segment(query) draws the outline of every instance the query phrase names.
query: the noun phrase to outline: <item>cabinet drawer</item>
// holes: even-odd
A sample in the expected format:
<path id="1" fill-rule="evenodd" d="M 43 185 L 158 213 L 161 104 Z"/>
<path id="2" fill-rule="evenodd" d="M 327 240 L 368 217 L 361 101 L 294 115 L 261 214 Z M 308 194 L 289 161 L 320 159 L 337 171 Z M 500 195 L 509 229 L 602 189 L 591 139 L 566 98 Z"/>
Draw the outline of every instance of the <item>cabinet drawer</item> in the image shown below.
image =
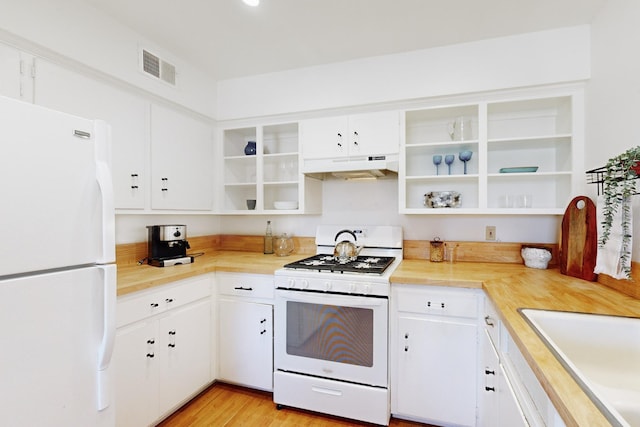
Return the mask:
<path id="1" fill-rule="evenodd" d="M 251 298 L 274 299 L 274 277 L 270 275 L 223 273 L 216 273 L 216 284 L 217 294 L 221 295 L 245 297 Z"/>
<path id="2" fill-rule="evenodd" d="M 478 314 L 478 295 L 471 290 L 465 291 L 433 290 L 409 290 L 405 289 L 399 289 L 395 294 L 397 298 L 397 311 L 446 316 L 476 318 Z"/>
<path id="3" fill-rule="evenodd" d="M 496 349 L 500 348 L 500 326 L 501 322 L 496 310 L 492 302 L 485 296 L 483 317 L 484 321 L 484 326 L 493 344 Z"/>
<path id="4" fill-rule="evenodd" d="M 210 276 L 206 275 L 198 277 L 184 280 L 125 296 L 118 299 L 116 315 L 117 327 L 125 325 L 163 312 L 209 296 L 210 294 Z"/>

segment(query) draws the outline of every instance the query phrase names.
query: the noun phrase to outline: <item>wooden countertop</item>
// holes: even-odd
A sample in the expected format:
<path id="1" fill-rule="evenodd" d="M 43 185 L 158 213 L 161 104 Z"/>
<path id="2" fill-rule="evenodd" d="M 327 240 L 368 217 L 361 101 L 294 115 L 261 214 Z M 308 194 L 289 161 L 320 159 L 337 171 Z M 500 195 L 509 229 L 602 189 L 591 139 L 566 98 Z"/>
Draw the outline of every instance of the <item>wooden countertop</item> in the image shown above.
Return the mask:
<path id="1" fill-rule="evenodd" d="M 433 285 L 483 289 L 496 307 L 504 323 L 567 426 L 609 426 L 610 424 L 518 312 L 518 308 L 535 308 L 640 317 L 640 301 L 595 282 L 589 282 L 559 274 L 558 269 L 540 270 L 528 268 L 520 264 L 492 263 L 432 263 L 426 260 L 404 260 L 391 277 L 391 282 L 420 285 Z M 243 272 L 257 274 L 271 274 L 285 264 L 309 256 L 304 254 L 280 257 L 252 252 L 224 251 L 211 251 L 196 259 L 193 264 L 162 268 L 132 264 L 118 267 L 118 296 L 197 275 L 217 271 Z"/>

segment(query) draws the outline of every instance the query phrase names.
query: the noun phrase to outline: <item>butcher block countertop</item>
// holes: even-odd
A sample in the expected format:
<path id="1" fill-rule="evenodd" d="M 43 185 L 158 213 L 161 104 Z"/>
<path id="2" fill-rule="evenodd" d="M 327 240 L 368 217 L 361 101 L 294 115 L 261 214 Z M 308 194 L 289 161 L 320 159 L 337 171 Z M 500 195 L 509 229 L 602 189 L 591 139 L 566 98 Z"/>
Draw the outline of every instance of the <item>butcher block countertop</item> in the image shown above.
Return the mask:
<path id="1" fill-rule="evenodd" d="M 540 270 L 528 268 L 520 264 L 467 262 L 446 263 L 432 263 L 423 259 L 404 260 L 391 277 L 391 282 L 420 286 L 431 285 L 483 289 L 496 307 L 504 323 L 567 426 L 607 426 L 611 425 L 518 312 L 518 308 L 533 308 L 640 317 L 640 301 L 596 282 L 589 282 L 560 274 L 558 269 Z M 240 272 L 259 274 L 271 274 L 283 265 L 309 255 L 292 255 L 284 258 L 252 252 L 226 251 L 213 251 L 195 259 L 193 264 L 162 268 L 132 264 L 118 266 L 118 296 L 197 275 L 217 271 Z"/>

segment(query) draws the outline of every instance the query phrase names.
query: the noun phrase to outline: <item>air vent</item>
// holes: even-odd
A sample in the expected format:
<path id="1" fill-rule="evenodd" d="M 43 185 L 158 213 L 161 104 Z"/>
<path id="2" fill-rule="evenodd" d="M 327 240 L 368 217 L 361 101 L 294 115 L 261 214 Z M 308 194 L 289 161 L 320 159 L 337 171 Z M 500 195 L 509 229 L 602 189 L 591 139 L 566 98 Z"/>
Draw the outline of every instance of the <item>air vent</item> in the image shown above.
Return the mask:
<path id="1" fill-rule="evenodd" d="M 142 59 L 141 63 L 143 72 L 153 77 L 175 86 L 176 82 L 176 70 L 174 65 L 162 59 L 148 51 L 144 49 L 142 51 Z"/>

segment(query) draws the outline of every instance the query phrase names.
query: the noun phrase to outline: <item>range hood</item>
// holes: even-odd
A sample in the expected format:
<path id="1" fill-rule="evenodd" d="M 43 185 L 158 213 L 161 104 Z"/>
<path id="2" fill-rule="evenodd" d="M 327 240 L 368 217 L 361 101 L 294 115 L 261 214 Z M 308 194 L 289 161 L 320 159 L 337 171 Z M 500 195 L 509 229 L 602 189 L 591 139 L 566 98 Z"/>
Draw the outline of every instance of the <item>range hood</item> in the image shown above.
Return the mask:
<path id="1" fill-rule="evenodd" d="M 304 174 L 317 177 L 318 175 L 329 174 L 338 178 L 347 179 L 375 179 L 397 174 L 398 170 L 398 154 L 390 154 L 392 155 L 365 156 L 331 159 L 308 159 L 304 161 L 303 170 Z"/>

